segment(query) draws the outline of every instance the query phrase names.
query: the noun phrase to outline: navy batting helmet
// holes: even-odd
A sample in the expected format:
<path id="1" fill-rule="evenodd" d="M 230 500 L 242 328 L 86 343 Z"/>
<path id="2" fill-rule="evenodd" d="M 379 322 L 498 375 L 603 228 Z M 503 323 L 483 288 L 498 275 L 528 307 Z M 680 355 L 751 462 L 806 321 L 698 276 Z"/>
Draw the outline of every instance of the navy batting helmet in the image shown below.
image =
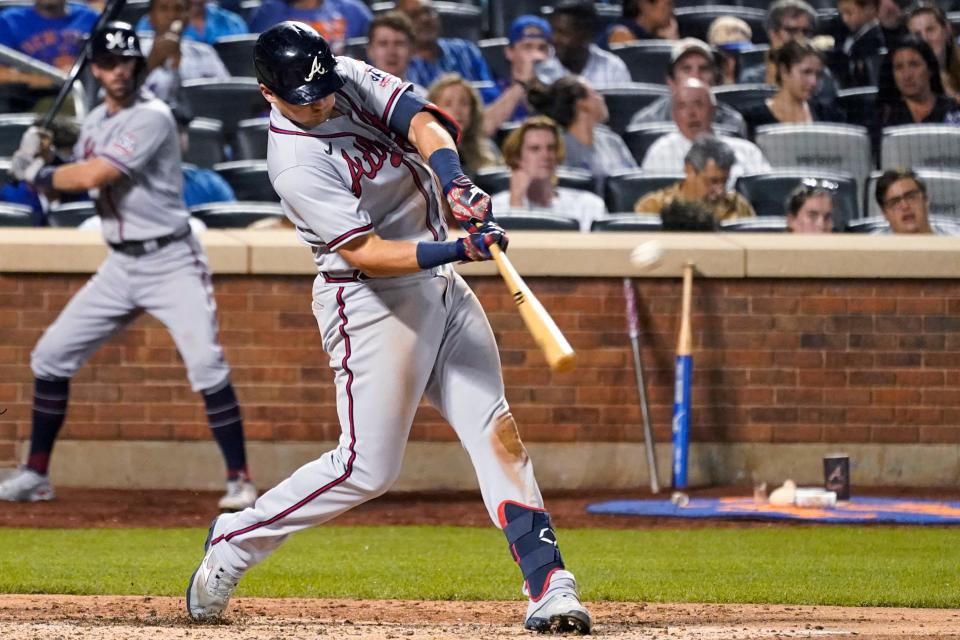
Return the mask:
<path id="1" fill-rule="evenodd" d="M 254 64 L 258 80 L 283 100 L 292 104 L 303 105 L 314 102 L 338 90 L 345 82 L 336 72 L 336 61 L 327 42 L 315 29 L 301 22 L 285 21 L 271 27 L 258 37 L 254 50 Z"/>
<path id="2" fill-rule="evenodd" d="M 125 22 L 113 21 L 106 24 L 103 29 L 92 36 L 91 47 L 91 56 L 93 60 L 108 56 L 130 57 L 142 59 L 144 58 L 137 35 L 132 26 Z"/>

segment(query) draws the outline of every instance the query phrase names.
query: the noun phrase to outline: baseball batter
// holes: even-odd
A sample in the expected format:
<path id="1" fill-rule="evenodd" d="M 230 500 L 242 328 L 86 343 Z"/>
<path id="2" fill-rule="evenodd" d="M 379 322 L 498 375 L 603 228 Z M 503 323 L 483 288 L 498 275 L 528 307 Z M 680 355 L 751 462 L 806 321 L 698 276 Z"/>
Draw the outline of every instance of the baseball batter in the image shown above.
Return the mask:
<path id="1" fill-rule="evenodd" d="M 283 22 L 262 33 L 255 46 L 255 65 L 262 93 L 272 105 L 267 163 L 271 180 L 300 238 L 312 247 L 319 273 L 313 288 L 313 309 L 334 376 L 342 432 L 338 447 L 306 465 L 259 498 L 252 508 L 218 517 L 211 525 L 204 557 L 187 586 L 187 610 L 195 620 L 220 617 L 242 574 L 263 560 L 293 532 L 322 523 L 388 490 L 397 477 L 416 408 L 424 394 L 451 424 L 472 460 L 490 518 L 502 529 L 524 577 L 524 591 L 530 598 L 524 627 L 540 631 L 590 632 L 591 619 L 578 597 L 574 576 L 565 569 L 554 531 L 504 395 L 497 345 L 479 301 L 449 263 L 468 260 L 490 260 L 490 245 L 507 246 L 507 237 L 491 215 L 489 196 L 472 184 L 461 171 L 454 140 L 460 129 L 449 116 L 411 91 L 411 84 L 353 59 L 332 56 L 326 40 L 304 23 Z M 467 237 L 448 241 L 438 183 Z"/>
<path id="2" fill-rule="evenodd" d="M 219 502 L 223 510 L 238 510 L 254 504 L 257 491 L 248 479 L 241 414 L 217 335 L 216 309 L 205 253 L 190 231 L 189 216 L 183 205 L 181 159 L 176 125 L 169 108 L 146 90 L 137 90 L 145 65 L 135 32 L 127 23 L 115 22 L 93 36 L 91 70 L 106 92 L 105 100 L 85 118 L 72 163 L 48 167 L 39 155 L 43 131 L 29 129 L 12 163 L 15 174 L 45 192 L 90 191 L 102 221 L 102 233 L 110 248 L 108 257 L 90 281 L 73 297 L 55 322 L 47 329 L 32 353 L 31 366 L 35 379 L 30 450 L 26 464 L 0 486 L 0 498 L 12 501 L 50 500 L 54 495 L 47 473 L 54 441 L 66 417 L 70 379 L 99 346 L 146 310 L 168 328 L 184 361 L 192 388 L 202 393 L 212 432 L 222 451 L 228 469 L 227 492 Z"/>

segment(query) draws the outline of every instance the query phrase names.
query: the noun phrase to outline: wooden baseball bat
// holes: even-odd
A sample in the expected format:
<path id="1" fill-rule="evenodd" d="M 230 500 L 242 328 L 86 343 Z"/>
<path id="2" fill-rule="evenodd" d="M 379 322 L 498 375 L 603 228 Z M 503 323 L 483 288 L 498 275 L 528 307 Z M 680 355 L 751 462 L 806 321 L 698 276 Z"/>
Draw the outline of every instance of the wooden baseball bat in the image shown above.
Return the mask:
<path id="1" fill-rule="evenodd" d="M 48 128 L 59 111 L 70 92 L 73 84 L 83 71 L 91 56 L 92 40 L 104 27 L 109 22 L 116 19 L 127 0 L 109 0 L 90 31 L 90 35 L 82 47 L 81 51 L 60 88 L 58 93 L 52 104 L 44 115 L 39 124 L 41 128 Z"/>
<path id="2" fill-rule="evenodd" d="M 515 302 L 525 324 L 544 354 L 548 364 L 553 371 L 562 372 L 572 370 L 575 365 L 575 352 L 561 332 L 550 315 L 531 291 L 508 258 L 497 245 L 492 245 L 490 249 L 502 277 Z"/>
<path id="3" fill-rule="evenodd" d="M 684 265 L 681 321 L 677 344 L 677 351 L 675 363 L 675 384 L 672 429 L 672 485 L 674 489 L 681 489 L 687 486 L 689 432 L 691 405 L 691 388 L 693 368 L 691 314 L 692 284 L 694 265 L 689 262 Z"/>
<path id="4" fill-rule="evenodd" d="M 628 336 L 631 342 L 636 380 L 640 402 L 641 413 L 643 421 L 644 436 L 650 488 L 653 494 L 659 493 L 659 486 L 658 473 L 647 396 L 645 386 L 643 367 L 640 348 L 640 335 L 639 322 L 633 281 L 628 277 L 624 277 L 623 282 L 627 319 Z"/>

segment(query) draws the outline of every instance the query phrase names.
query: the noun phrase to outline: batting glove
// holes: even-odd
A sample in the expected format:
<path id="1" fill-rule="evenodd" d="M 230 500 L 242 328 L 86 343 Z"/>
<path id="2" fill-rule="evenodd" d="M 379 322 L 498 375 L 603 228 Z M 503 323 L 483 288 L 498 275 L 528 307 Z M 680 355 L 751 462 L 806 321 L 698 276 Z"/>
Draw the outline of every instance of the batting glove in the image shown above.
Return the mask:
<path id="1" fill-rule="evenodd" d="M 37 175 L 46 164 L 45 158 L 25 154 L 18 150 L 11 159 L 10 173 L 16 180 L 25 181 L 32 184 L 36 179 Z"/>
<path id="2" fill-rule="evenodd" d="M 446 193 L 446 197 L 454 217 L 463 229 L 472 234 L 480 232 L 487 222 L 495 224 L 492 212 L 491 196 L 475 185 L 467 176 L 463 175 L 453 181 Z"/>
<path id="3" fill-rule="evenodd" d="M 45 146 L 49 145 L 52 139 L 52 135 L 49 131 L 37 126 L 29 126 L 22 135 L 19 147 L 16 153 L 32 158 L 39 156 L 43 151 Z"/>
<path id="4" fill-rule="evenodd" d="M 483 261 L 492 259 L 490 248 L 495 244 L 499 246 L 501 250 L 506 250 L 509 242 L 508 236 L 503 228 L 495 222 L 489 220 L 480 230 L 458 240 L 462 244 L 463 254 L 466 260 L 473 261 Z"/>

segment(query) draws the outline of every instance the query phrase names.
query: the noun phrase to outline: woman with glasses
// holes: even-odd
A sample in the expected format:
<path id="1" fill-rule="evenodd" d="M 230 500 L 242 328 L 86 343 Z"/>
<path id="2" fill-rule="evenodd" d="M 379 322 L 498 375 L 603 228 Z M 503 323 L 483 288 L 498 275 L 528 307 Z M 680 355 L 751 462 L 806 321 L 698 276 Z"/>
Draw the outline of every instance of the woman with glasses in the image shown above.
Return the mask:
<path id="1" fill-rule="evenodd" d="M 829 180 L 813 179 L 804 179 L 790 194 L 786 201 L 786 219 L 788 231 L 795 233 L 832 233 L 834 224 L 833 219 L 833 198 L 838 188 L 837 183 Z"/>
<path id="2" fill-rule="evenodd" d="M 752 136 L 758 126 L 779 123 L 809 123 L 817 121 L 843 121 L 837 112 L 812 100 L 824 67 L 822 54 L 807 41 L 789 41 L 778 50 L 774 57 L 776 68 L 775 80 L 779 89 L 774 95 L 744 114 Z"/>
<path id="3" fill-rule="evenodd" d="M 945 95 L 938 62 L 932 48 L 918 36 L 911 34 L 892 46 L 881 67 L 875 128 L 874 135 L 881 136 L 883 127 L 906 124 L 925 123 L 944 123 L 960 125 L 960 107 L 957 102 Z"/>
<path id="4" fill-rule="evenodd" d="M 931 47 L 937 59 L 940 69 L 940 76 L 946 94 L 956 99 L 960 99 L 960 50 L 955 39 L 952 27 L 944 12 L 938 5 L 923 3 L 915 6 L 908 15 L 907 26 L 911 33 L 920 37 Z"/>

